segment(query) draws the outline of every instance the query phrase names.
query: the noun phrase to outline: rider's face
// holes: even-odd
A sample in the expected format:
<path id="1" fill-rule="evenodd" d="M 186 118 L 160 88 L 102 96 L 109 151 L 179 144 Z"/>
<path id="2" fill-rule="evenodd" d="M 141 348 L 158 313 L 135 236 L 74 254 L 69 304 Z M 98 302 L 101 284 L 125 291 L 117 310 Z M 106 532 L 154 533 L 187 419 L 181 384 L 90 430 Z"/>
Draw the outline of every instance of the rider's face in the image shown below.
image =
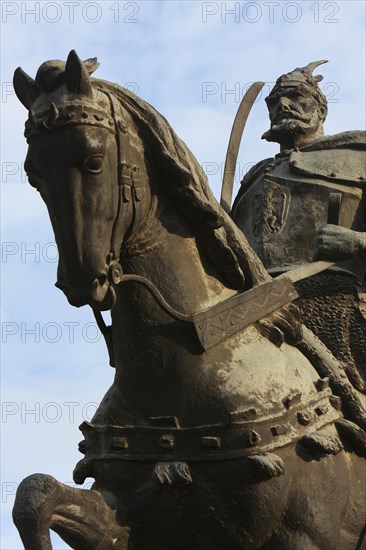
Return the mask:
<path id="1" fill-rule="evenodd" d="M 270 95 L 266 100 L 269 111 L 269 115 L 271 123 L 271 132 L 277 133 L 279 137 L 283 134 L 302 135 L 311 134 L 317 131 L 322 124 L 323 116 L 323 112 L 321 107 L 315 98 L 306 88 L 300 86 L 288 87 L 279 88 L 275 93 Z"/>

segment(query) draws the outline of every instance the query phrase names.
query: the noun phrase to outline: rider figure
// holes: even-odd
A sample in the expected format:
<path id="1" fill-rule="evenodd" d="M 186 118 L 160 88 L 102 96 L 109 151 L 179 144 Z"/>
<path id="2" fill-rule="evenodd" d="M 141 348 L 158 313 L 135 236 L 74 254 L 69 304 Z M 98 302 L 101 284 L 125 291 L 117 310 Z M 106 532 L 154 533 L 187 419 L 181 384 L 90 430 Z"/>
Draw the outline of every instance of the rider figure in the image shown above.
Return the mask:
<path id="1" fill-rule="evenodd" d="M 304 322 L 326 345 L 345 367 L 349 379 L 358 390 L 366 394 L 366 291 L 365 283 L 366 261 L 366 214 L 365 131 L 350 131 L 324 137 L 323 124 L 327 114 L 327 102 L 318 85 L 323 76 L 312 74 L 313 69 L 326 61 L 318 61 L 281 76 L 266 99 L 271 125 L 262 138 L 280 143 L 280 153 L 273 158 L 262 160 L 248 172 L 241 183 L 241 188 L 235 200 L 231 214 L 270 273 L 275 276 L 286 271 L 310 263 L 313 259 L 340 262 L 326 271 L 296 284 L 300 298 L 297 302 Z"/>

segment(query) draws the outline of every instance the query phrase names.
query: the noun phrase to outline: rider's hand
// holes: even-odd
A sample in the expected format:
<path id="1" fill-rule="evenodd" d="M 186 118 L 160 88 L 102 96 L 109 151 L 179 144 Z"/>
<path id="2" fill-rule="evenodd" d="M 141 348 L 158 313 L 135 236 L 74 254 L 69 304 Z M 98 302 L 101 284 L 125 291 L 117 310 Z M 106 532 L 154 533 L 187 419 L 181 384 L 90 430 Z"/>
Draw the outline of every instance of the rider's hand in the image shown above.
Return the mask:
<path id="1" fill-rule="evenodd" d="M 356 256 L 362 258 L 366 259 L 366 233 L 359 232 L 336 225 L 325 224 L 320 227 L 314 243 L 314 251 L 313 260 L 338 261 L 347 260 Z"/>

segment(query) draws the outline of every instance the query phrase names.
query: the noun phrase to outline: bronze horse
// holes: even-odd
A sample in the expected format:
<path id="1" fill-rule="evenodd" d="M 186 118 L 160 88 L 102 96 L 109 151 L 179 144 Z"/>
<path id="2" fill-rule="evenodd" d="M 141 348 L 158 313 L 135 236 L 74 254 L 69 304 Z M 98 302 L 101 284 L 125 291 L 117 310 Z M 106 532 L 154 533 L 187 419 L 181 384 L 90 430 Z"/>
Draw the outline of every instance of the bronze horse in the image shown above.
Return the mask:
<path id="1" fill-rule="evenodd" d="M 340 367 L 322 344 L 299 324 L 294 306 L 282 304 L 264 318 L 258 315 L 239 330 L 241 315 L 254 311 L 261 299 L 261 289 L 273 283 L 240 231 L 214 200 L 201 167 L 164 118 L 148 104 L 117 85 L 90 77 L 98 65 L 95 58 L 82 63 L 73 50 L 66 61 L 49 61 L 40 66 L 35 81 L 18 68 L 13 79 L 17 96 L 30 112 L 25 131 L 30 146 L 25 165 L 30 183 L 39 191 L 48 209 L 59 251 L 58 285 L 73 306 L 91 305 L 106 339 L 111 361 L 116 370 L 115 379 L 91 422 L 80 426 L 85 438 L 79 450 L 86 455 L 77 465 L 73 476 L 78 484 L 90 476 L 96 480 L 91 491 L 66 487 L 48 475 L 36 474 L 25 479 L 18 490 L 13 516 L 26 550 L 50 550 L 49 527 L 55 531 L 74 549 L 164 550 L 323 549 L 360 549 L 363 543 L 365 519 L 365 441 L 359 404 Z M 105 327 L 100 311 L 111 309 L 112 327 Z"/>

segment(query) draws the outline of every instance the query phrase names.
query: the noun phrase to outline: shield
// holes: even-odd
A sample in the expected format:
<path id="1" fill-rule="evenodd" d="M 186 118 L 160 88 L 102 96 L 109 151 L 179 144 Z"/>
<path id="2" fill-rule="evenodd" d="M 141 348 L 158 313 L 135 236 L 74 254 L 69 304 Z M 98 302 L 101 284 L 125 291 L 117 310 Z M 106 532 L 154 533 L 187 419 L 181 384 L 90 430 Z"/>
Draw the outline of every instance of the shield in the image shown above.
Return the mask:
<path id="1" fill-rule="evenodd" d="M 263 262 L 268 271 L 275 273 L 282 272 L 313 261 L 313 243 L 321 225 L 328 223 L 328 215 L 330 199 L 334 192 L 342 195 L 338 222 L 344 227 L 360 231 L 364 230 L 364 211 L 361 206 L 362 196 L 362 189 L 355 186 L 338 185 L 328 182 L 304 178 L 298 179 L 288 171 L 284 174 L 285 166 L 278 169 L 287 177 L 282 177 L 274 173 L 260 175 L 244 192 L 236 206 L 233 218 Z M 354 272 L 353 268 L 344 266 L 346 270 Z M 355 272 L 359 276 L 359 266 Z"/>

